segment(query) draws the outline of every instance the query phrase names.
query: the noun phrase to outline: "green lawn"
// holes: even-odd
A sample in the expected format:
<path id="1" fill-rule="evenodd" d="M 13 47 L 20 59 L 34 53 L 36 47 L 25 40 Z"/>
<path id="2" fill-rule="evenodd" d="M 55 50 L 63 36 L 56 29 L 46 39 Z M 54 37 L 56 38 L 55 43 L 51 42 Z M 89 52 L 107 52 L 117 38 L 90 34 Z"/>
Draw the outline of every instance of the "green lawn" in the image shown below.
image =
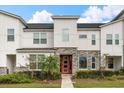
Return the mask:
<path id="1" fill-rule="evenodd" d="M 73 79 L 74 85 L 74 87 L 79 88 L 124 88 L 124 80 L 114 80 L 116 81 L 103 80 L 89 79 L 75 79 L 74 81 Z"/>
<path id="2" fill-rule="evenodd" d="M 35 82 L 31 83 L 19 84 L 0 84 L 0 88 L 60 88 L 61 87 L 61 83 L 60 80 L 58 81 L 50 81 L 50 83 L 44 83 L 40 81 Z"/>

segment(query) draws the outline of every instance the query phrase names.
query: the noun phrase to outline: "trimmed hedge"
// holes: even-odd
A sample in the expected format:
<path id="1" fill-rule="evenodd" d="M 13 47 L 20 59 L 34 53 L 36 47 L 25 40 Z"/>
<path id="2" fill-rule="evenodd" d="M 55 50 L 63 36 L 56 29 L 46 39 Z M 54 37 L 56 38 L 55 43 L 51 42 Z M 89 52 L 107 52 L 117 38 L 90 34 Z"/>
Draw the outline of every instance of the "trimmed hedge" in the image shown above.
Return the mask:
<path id="1" fill-rule="evenodd" d="M 8 83 L 6 84 L 13 83 L 31 83 L 32 81 L 26 74 L 18 73 L 14 73 L 14 74 L 0 75 L 0 83 Z"/>
<path id="2" fill-rule="evenodd" d="M 119 71 L 103 71 L 101 72 L 101 71 L 96 71 L 96 70 L 81 70 L 77 72 L 76 73 L 75 75 L 73 75 L 73 77 L 72 77 L 74 79 L 74 78 L 81 79 L 81 78 L 102 78 L 103 77 L 103 75 L 108 77 L 108 76 L 119 75 Z M 102 75 L 102 74 L 104 74 Z"/>
<path id="3" fill-rule="evenodd" d="M 57 74 L 57 72 L 52 74 L 52 75 L 49 76 L 48 73 L 39 71 L 34 71 L 32 76 L 32 71 L 24 71 L 26 72 L 21 72 L 26 74 L 30 77 L 34 76 L 33 77 L 33 79 L 45 80 L 49 79 L 50 80 L 56 80 L 61 79 L 61 73 L 58 72 Z"/>

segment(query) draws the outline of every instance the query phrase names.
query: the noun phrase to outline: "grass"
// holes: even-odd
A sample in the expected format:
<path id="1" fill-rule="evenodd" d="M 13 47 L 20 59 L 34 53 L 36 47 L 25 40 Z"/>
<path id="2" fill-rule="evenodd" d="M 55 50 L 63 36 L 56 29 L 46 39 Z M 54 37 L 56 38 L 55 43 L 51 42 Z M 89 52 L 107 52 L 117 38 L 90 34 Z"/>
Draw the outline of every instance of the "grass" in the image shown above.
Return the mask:
<path id="1" fill-rule="evenodd" d="M 73 79 L 74 85 L 74 87 L 79 88 L 124 88 L 124 80 L 117 80 L 113 81 L 107 80 L 103 80 L 89 79 L 75 79 L 74 81 Z"/>
<path id="2" fill-rule="evenodd" d="M 16 84 L 0 84 L 0 88 L 60 88 L 61 86 L 61 82 L 60 81 L 62 80 L 55 80 L 53 81 L 46 82 L 42 81 L 35 81 L 32 83 Z"/>

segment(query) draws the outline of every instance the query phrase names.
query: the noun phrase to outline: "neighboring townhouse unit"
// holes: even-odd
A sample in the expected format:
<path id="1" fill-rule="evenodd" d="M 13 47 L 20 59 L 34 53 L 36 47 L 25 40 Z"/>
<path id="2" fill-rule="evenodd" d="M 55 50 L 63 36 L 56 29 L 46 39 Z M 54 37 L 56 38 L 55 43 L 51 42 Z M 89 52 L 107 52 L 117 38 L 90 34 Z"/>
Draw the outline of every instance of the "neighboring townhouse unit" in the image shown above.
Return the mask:
<path id="1" fill-rule="evenodd" d="M 124 14 L 124 10 L 118 15 L 110 22 L 104 24 L 102 23 L 76 23 L 80 16 L 52 16 L 52 18 L 54 22 L 52 23 L 26 23 L 20 16 L 0 10 L 0 74 L 4 74 L 11 73 L 19 71 L 26 71 L 24 70 L 33 71 L 38 71 L 39 69 L 39 59 L 44 55 L 48 56 L 49 55 L 55 55 L 59 57 L 60 69 L 61 74 L 65 74 L 70 73 L 68 74 L 74 73 L 79 70 L 98 70 L 100 66 L 105 66 L 106 71 L 107 70 L 111 70 L 113 71 L 121 69 L 124 65 Z M 104 59 L 104 54 L 105 55 L 109 56 L 108 57 L 106 65 L 103 61 Z M 30 57 L 33 60 L 29 60 Z"/>

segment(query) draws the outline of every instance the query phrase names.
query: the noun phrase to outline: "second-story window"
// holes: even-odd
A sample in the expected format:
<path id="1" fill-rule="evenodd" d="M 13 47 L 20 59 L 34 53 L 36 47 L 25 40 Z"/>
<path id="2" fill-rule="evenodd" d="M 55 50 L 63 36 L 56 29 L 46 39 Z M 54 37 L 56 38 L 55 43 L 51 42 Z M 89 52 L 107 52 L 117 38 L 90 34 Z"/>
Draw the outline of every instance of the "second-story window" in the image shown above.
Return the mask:
<path id="1" fill-rule="evenodd" d="M 119 45 L 119 34 L 115 34 L 115 45 Z"/>
<path id="2" fill-rule="evenodd" d="M 79 37 L 81 39 L 86 39 L 87 37 L 88 36 L 84 34 L 80 34 Z"/>
<path id="3" fill-rule="evenodd" d="M 64 42 L 68 42 L 69 40 L 69 29 L 62 29 L 62 39 Z"/>
<path id="4" fill-rule="evenodd" d="M 40 37 L 41 41 L 40 43 L 42 44 L 46 44 L 47 42 L 47 37 L 46 33 L 41 33 L 41 39 Z"/>
<path id="5" fill-rule="evenodd" d="M 108 45 L 112 45 L 112 34 L 107 34 L 106 37 L 106 44 Z"/>
<path id="6" fill-rule="evenodd" d="M 8 29 L 7 32 L 7 41 L 14 41 L 14 29 Z"/>
<path id="7" fill-rule="evenodd" d="M 92 45 L 96 45 L 96 37 L 93 33 L 92 38 Z"/>
<path id="8" fill-rule="evenodd" d="M 39 33 L 34 33 L 33 36 L 33 43 L 35 44 L 39 44 L 39 40 L 40 42 L 39 37 Z"/>
<path id="9" fill-rule="evenodd" d="M 47 42 L 47 34 L 46 33 L 42 33 L 41 31 L 41 33 L 37 32 L 38 33 L 33 33 L 33 43 L 36 44 L 46 44 Z"/>

